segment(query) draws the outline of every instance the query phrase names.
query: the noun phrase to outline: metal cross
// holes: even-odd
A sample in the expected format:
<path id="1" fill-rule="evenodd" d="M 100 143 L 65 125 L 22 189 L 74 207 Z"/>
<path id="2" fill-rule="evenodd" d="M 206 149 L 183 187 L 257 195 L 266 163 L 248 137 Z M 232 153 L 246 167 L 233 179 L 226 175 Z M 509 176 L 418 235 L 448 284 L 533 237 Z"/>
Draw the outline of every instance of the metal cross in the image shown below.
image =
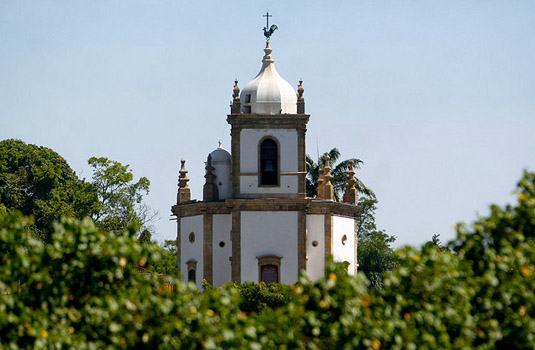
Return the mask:
<path id="1" fill-rule="evenodd" d="M 271 17 L 273 16 L 269 14 L 268 9 L 266 15 L 263 15 L 263 17 L 266 17 L 266 28 L 269 29 L 269 17 Z"/>

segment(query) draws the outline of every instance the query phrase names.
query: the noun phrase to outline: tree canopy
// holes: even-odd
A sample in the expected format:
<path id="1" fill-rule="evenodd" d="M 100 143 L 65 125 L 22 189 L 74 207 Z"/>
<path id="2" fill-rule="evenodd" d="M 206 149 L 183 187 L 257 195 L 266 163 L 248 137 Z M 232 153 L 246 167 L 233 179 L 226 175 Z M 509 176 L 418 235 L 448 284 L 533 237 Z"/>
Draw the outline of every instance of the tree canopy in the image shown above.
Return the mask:
<path id="1" fill-rule="evenodd" d="M 360 197 L 358 203 L 361 208 L 360 214 L 358 218 L 358 225 L 357 229 L 358 239 L 358 243 L 357 247 L 358 251 L 357 257 L 360 271 L 364 273 L 370 282 L 371 286 L 378 288 L 383 288 L 383 273 L 390 271 L 397 265 L 394 249 L 391 246 L 397 237 L 388 235 L 384 230 L 378 229 L 375 220 L 375 211 L 377 207 L 377 200 L 366 197 Z"/>
<path id="2" fill-rule="evenodd" d="M 92 183 L 96 191 L 98 198 L 97 210 L 93 213 L 92 217 L 97 225 L 107 230 L 119 232 L 129 227 L 133 227 L 138 230 L 152 220 L 158 214 L 153 212 L 142 203 L 143 196 L 149 193 L 150 182 L 146 177 L 142 177 L 135 183 L 132 172 L 128 165 L 123 165 L 116 161 L 110 160 L 104 157 L 93 157 L 88 160 L 89 164 L 93 169 Z"/>
<path id="3" fill-rule="evenodd" d="M 35 219 L 34 224 L 30 229 L 43 239 L 48 241 L 53 230 L 52 223 L 64 216 L 71 216 L 80 219 L 93 213 L 96 208 L 97 197 L 93 186 L 89 183 L 79 179 L 62 156 L 48 148 L 25 143 L 19 140 L 8 139 L 0 142 L 0 203 L 7 208 L 19 210 L 26 215 L 33 215 Z"/>

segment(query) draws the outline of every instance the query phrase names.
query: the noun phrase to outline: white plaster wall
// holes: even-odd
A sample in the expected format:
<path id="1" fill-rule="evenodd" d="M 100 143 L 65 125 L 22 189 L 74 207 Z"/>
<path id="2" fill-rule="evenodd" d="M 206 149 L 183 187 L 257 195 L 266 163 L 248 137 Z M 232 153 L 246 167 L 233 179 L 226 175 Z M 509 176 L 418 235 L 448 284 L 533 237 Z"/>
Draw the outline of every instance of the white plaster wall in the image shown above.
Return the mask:
<path id="1" fill-rule="evenodd" d="M 306 266 L 306 270 L 309 277 L 314 281 L 316 281 L 324 275 L 325 263 L 324 265 L 325 258 L 325 254 L 324 250 L 325 246 L 324 237 L 325 239 L 324 230 L 324 215 L 307 215 L 306 220 L 307 235 L 306 248 L 307 259 Z M 315 247 L 311 244 L 316 240 L 319 244 Z"/>
<path id="2" fill-rule="evenodd" d="M 264 211 L 260 212 L 241 212 L 241 282 L 252 281 L 259 282 L 258 269 L 258 262 L 257 257 L 265 255 L 272 255 L 281 256 L 280 281 L 284 284 L 291 284 L 296 282 L 298 277 L 297 246 L 297 229 L 298 225 L 297 212 L 271 212 Z"/>
<path id="3" fill-rule="evenodd" d="M 346 261 L 350 263 L 348 268 L 349 274 L 354 275 L 354 247 L 355 238 L 354 229 L 354 219 L 341 217 L 337 216 L 333 216 L 333 260 L 336 262 L 342 262 Z M 342 244 L 342 237 L 347 234 L 347 241 L 345 245 Z"/>
<path id="4" fill-rule="evenodd" d="M 203 216 L 201 215 L 196 216 L 181 218 L 181 264 L 182 280 L 187 282 L 188 272 L 188 265 L 185 263 L 191 259 L 197 260 L 196 280 L 197 288 L 201 289 L 202 285 L 201 282 L 203 278 Z M 193 244 L 189 242 L 189 233 L 194 232 L 195 236 L 195 240 Z"/>
<path id="5" fill-rule="evenodd" d="M 230 213 L 225 215 L 213 215 L 213 285 L 216 286 L 229 282 L 231 279 L 231 264 L 229 259 L 232 254 L 232 247 L 230 238 L 231 226 L 231 217 Z M 219 242 L 223 242 L 225 243 L 224 247 L 220 247 Z"/>
<path id="6" fill-rule="evenodd" d="M 231 162 L 212 162 L 212 166 L 215 168 L 214 173 L 216 177 L 215 181 L 218 187 L 219 199 L 226 199 L 231 198 L 232 194 L 231 171 Z"/>
<path id="7" fill-rule="evenodd" d="M 272 194 L 289 193 L 297 193 L 298 179 L 297 175 L 290 175 L 280 176 L 280 186 L 274 187 L 258 187 L 258 180 L 259 182 L 258 176 L 240 176 L 240 193 L 246 194 L 259 193 L 268 193 Z"/>
<path id="8" fill-rule="evenodd" d="M 241 131 L 240 142 L 240 172 L 258 174 L 258 148 L 260 140 L 264 137 L 269 136 L 275 138 L 279 142 L 280 166 L 279 172 L 298 172 L 298 166 L 297 156 L 298 152 L 298 135 L 296 130 L 282 129 L 245 129 Z M 240 176 L 240 193 L 298 193 L 298 180 L 297 175 L 282 175 L 280 177 L 281 187 L 258 187 L 258 176 Z"/>

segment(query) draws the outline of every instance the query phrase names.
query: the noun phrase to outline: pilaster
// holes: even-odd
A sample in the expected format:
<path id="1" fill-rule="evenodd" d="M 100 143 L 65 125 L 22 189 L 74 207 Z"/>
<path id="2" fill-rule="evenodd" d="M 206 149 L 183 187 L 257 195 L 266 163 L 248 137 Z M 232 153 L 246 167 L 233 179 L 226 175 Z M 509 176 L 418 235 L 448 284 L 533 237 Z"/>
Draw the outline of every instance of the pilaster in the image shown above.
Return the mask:
<path id="1" fill-rule="evenodd" d="M 237 283 L 241 283 L 241 211 L 237 210 L 232 210 L 232 223 L 231 238 L 232 246 L 231 269 L 231 279 Z"/>
<path id="2" fill-rule="evenodd" d="M 181 219 L 179 216 L 177 219 L 177 236 L 176 240 L 177 248 L 177 257 L 176 266 L 178 269 L 179 275 L 181 272 Z"/>
<path id="3" fill-rule="evenodd" d="M 306 270 L 306 211 L 298 211 L 298 221 L 297 240 L 297 244 L 298 250 L 297 254 L 298 260 L 298 271 Z"/>
<path id="4" fill-rule="evenodd" d="M 203 217 L 203 277 L 208 283 L 213 284 L 213 215 L 206 213 Z"/>
<path id="5" fill-rule="evenodd" d="M 324 221 L 324 239 L 325 253 L 324 257 L 325 261 L 325 266 L 327 266 L 329 256 L 331 256 L 333 252 L 333 219 L 332 214 L 328 213 L 329 214 L 325 214 Z"/>

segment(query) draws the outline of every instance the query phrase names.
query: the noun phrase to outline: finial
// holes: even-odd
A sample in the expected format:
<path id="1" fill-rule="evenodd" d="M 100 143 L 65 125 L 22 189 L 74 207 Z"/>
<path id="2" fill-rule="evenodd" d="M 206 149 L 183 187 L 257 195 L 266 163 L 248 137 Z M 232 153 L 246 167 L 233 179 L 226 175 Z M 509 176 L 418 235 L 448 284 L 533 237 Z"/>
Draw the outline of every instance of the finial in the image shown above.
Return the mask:
<path id="1" fill-rule="evenodd" d="M 234 82 L 233 92 L 232 97 L 233 95 L 233 100 L 230 106 L 231 108 L 231 114 L 237 114 L 241 113 L 241 103 L 239 95 L 240 91 L 239 87 L 238 86 L 238 81 L 236 78 Z"/>
<path id="2" fill-rule="evenodd" d="M 301 78 L 299 81 L 298 90 L 297 88 L 298 94 L 298 99 L 300 100 L 304 99 L 303 98 L 304 89 L 302 85 L 303 81 Z"/>
<path id="3" fill-rule="evenodd" d="M 233 100 L 239 100 L 240 98 L 239 96 L 240 90 L 238 86 L 238 81 L 239 80 L 235 79 L 235 84 L 233 90 Z"/>
<path id="4" fill-rule="evenodd" d="M 331 168 L 329 162 L 330 157 L 327 153 L 324 158 L 324 166 L 320 170 L 320 177 L 318 180 L 317 195 L 318 199 L 330 200 L 334 200 L 334 189 L 332 184 L 330 181 L 333 177 L 330 172 Z"/>
<path id="5" fill-rule="evenodd" d="M 351 204 L 357 204 L 358 196 L 357 191 L 355 185 L 357 181 L 354 176 L 355 175 L 354 166 L 354 162 L 352 158 L 349 161 L 348 171 L 346 175 L 345 190 L 343 197 L 343 202 Z"/>
<path id="6" fill-rule="evenodd" d="M 221 149 L 222 147 L 222 142 L 220 139 L 218 142 L 218 149 Z"/>
<path id="7" fill-rule="evenodd" d="M 297 114 L 304 114 L 305 112 L 305 103 L 303 95 L 304 91 L 304 89 L 302 85 L 303 81 L 301 78 L 299 81 L 299 84 L 297 90 Z"/>
<path id="8" fill-rule="evenodd" d="M 274 25 L 269 26 L 269 18 L 273 16 L 268 13 L 268 10 L 265 16 L 264 14 L 263 17 L 266 17 L 266 27 L 263 28 L 264 34 L 265 38 L 266 36 L 266 41 L 270 42 L 269 41 L 271 36 L 276 29 L 278 29 L 278 27 L 277 26 L 273 24 Z"/>
<path id="9" fill-rule="evenodd" d="M 178 187 L 179 187 L 177 195 L 177 203 L 180 203 L 190 201 L 191 199 L 190 189 L 187 184 L 189 180 L 187 176 L 188 171 L 186 170 L 185 165 L 185 161 L 182 157 L 181 162 L 181 168 L 179 172 L 179 180 Z"/>

